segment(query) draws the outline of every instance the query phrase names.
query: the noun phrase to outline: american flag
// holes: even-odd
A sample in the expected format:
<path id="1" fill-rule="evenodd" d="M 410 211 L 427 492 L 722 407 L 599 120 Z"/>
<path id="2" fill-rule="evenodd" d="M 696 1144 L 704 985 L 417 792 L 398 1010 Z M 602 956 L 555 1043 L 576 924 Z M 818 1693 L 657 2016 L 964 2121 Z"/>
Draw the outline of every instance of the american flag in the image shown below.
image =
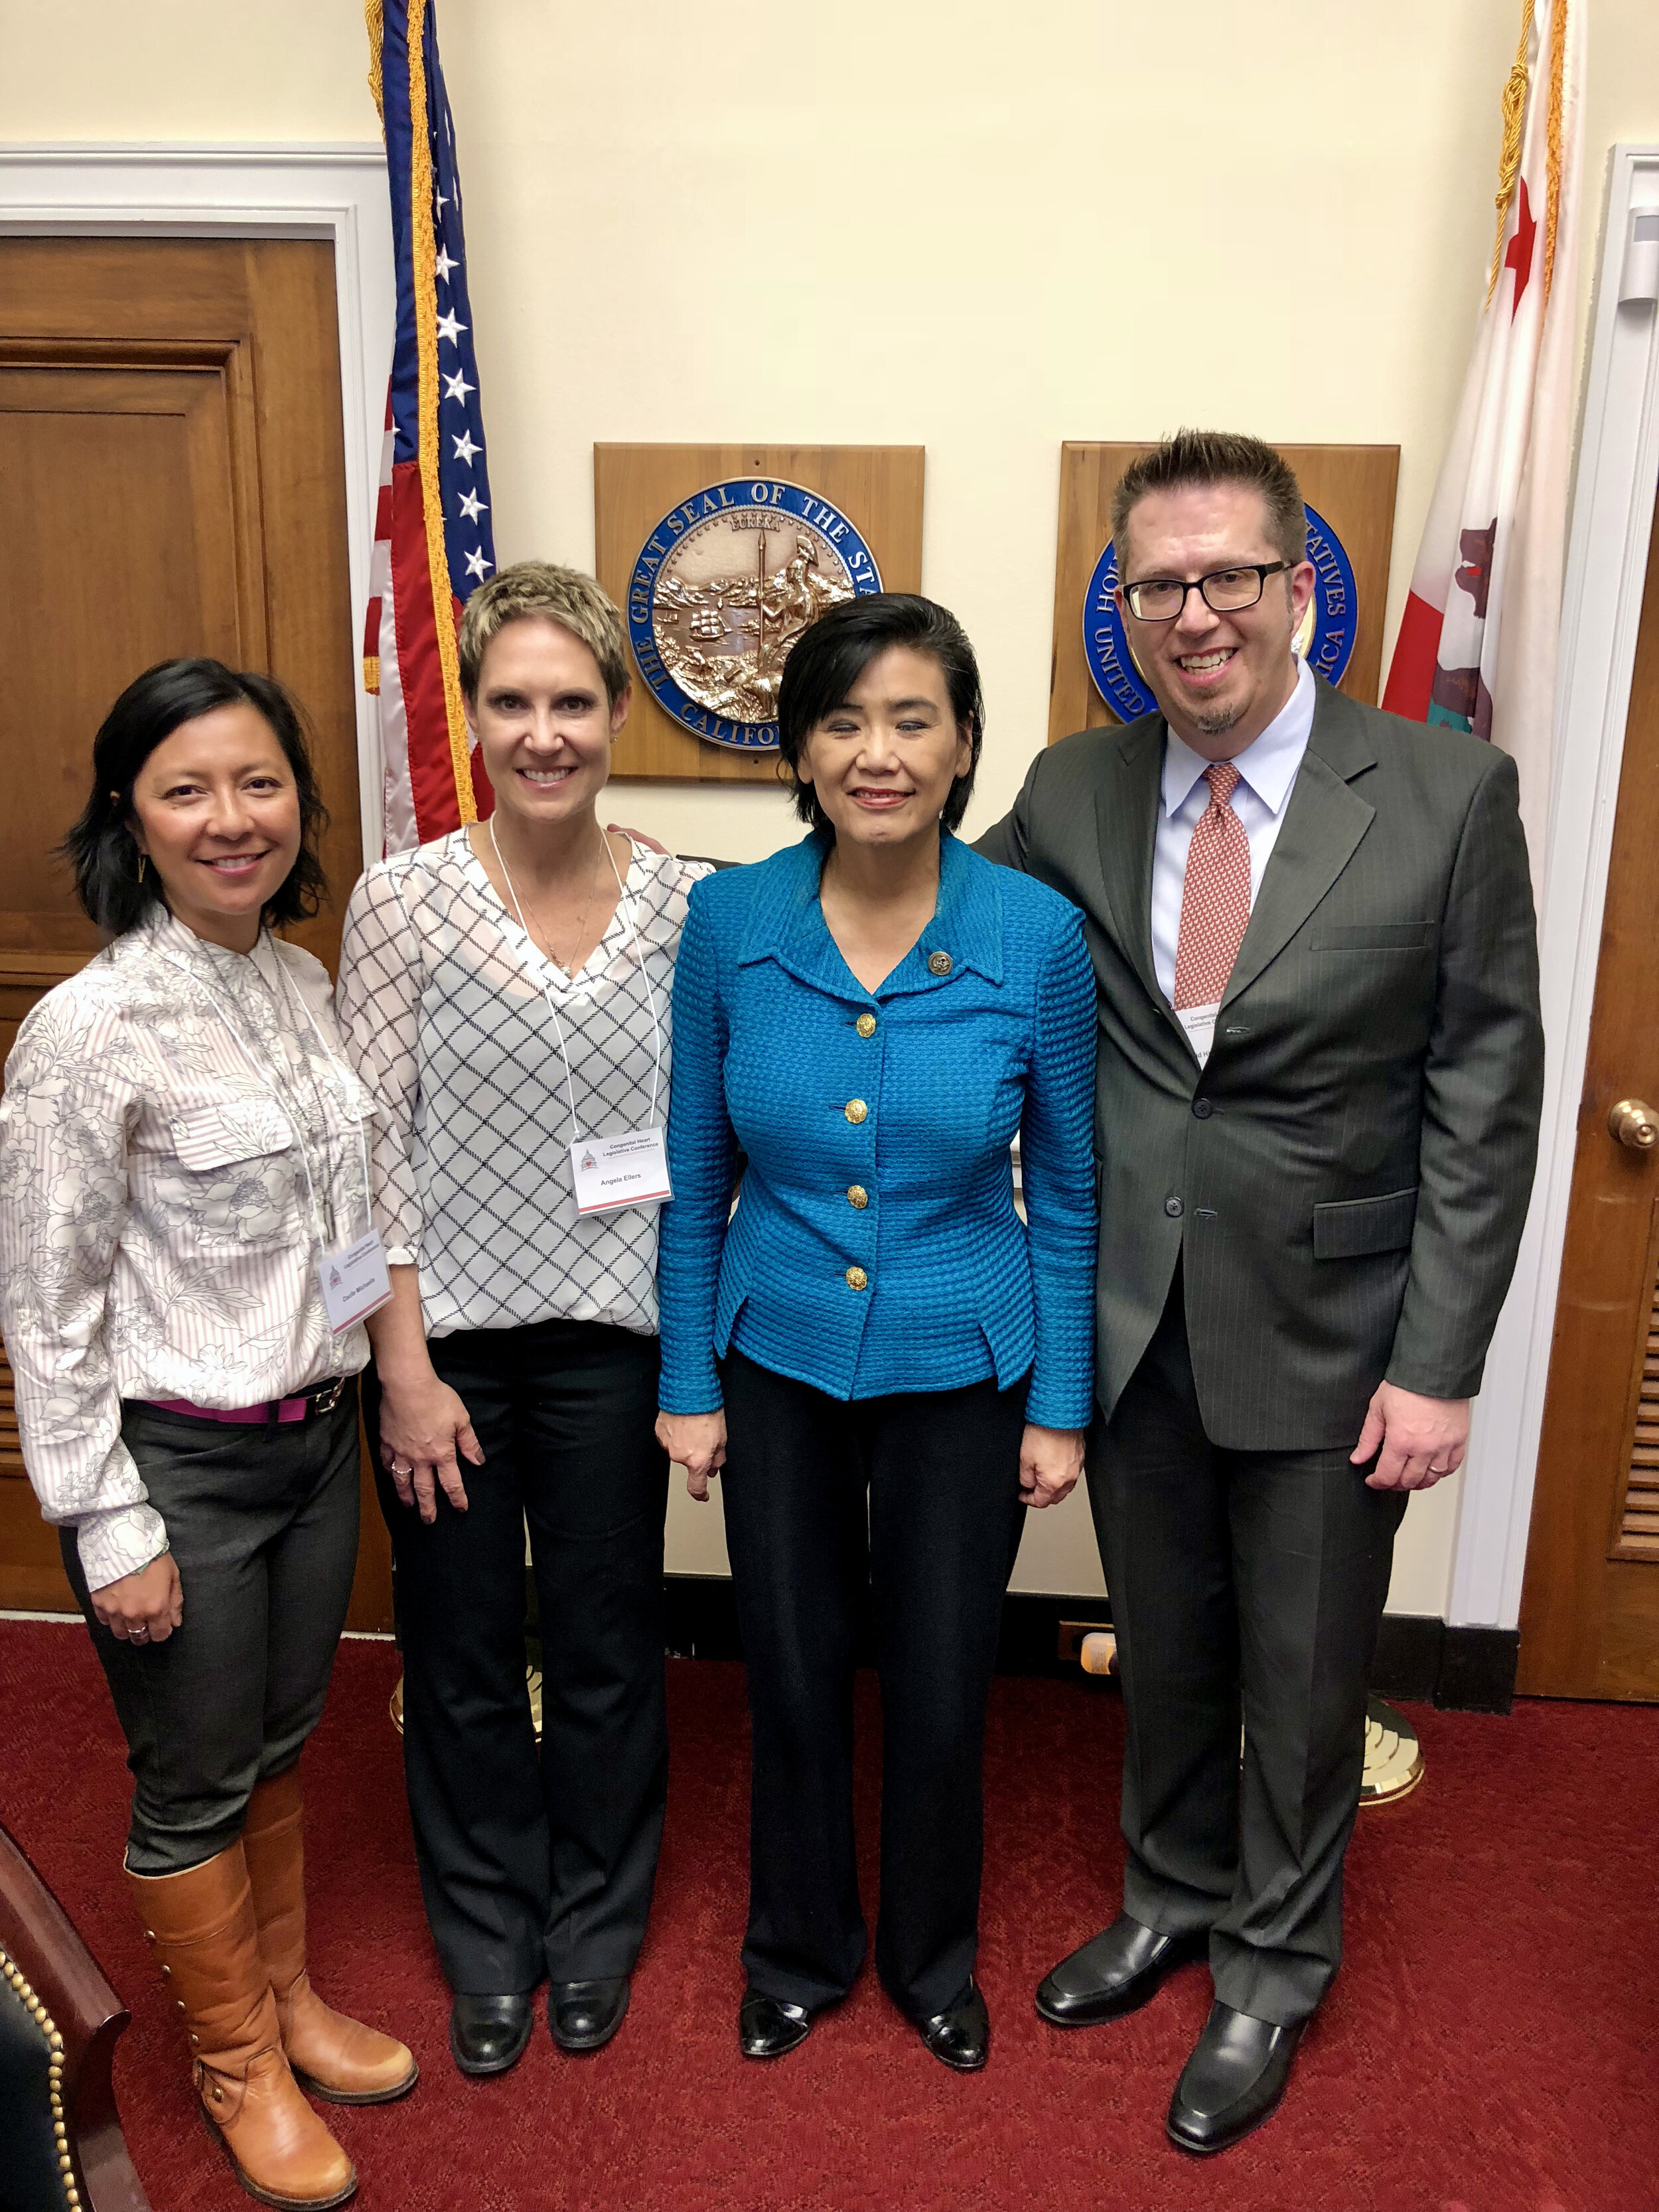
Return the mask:
<path id="1" fill-rule="evenodd" d="M 370 82 L 381 111 L 389 175 L 398 285 L 397 319 L 364 647 L 365 686 L 378 695 L 384 768 L 384 851 L 404 850 L 490 812 L 494 798 L 465 726 L 455 635 L 463 603 L 495 565 L 453 122 L 438 53 L 434 0 L 369 0 Z"/>

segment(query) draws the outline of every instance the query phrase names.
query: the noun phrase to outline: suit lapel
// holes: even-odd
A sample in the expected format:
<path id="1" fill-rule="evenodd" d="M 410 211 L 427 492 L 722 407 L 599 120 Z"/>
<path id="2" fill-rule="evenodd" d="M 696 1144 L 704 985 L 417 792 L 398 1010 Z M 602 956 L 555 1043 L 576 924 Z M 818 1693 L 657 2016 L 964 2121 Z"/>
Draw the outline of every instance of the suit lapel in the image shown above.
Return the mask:
<path id="1" fill-rule="evenodd" d="M 1322 681 L 1309 744 L 1288 800 L 1285 817 L 1268 863 L 1222 1003 L 1228 1006 L 1262 973 L 1294 936 L 1334 883 L 1370 827 L 1376 811 L 1350 787 L 1350 780 L 1376 761 L 1361 717 L 1344 697 Z"/>
<path id="2" fill-rule="evenodd" d="M 1157 982 L 1151 934 L 1152 877 L 1164 751 L 1164 723 L 1161 716 L 1151 714 L 1126 729 L 1111 759 L 1111 771 L 1101 781 L 1096 791 L 1097 839 L 1105 915 L 1123 952 L 1133 966 L 1155 1004 L 1168 1006 Z"/>

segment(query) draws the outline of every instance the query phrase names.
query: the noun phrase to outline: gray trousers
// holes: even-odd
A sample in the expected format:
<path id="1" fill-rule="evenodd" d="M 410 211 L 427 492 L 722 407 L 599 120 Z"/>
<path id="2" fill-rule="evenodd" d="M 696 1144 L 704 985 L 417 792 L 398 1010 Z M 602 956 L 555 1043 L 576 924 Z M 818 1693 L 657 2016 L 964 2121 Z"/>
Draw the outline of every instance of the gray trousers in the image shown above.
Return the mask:
<path id="1" fill-rule="evenodd" d="M 1406 1493 L 1370 1490 L 1344 1449 L 1252 1453 L 1218 1449 L 1206 1437 L 1192 1372 L 1179 1270 L 1159 1328 L 1109 1422 L 1099 1417 L 1090 1437 L 1088 1481 L 1117 1640 L 1127 1722 L 1121 1818 L 1127 1850 L 1124 1909 L 1144 1924 L 1170 1935 L 1207 1929 L 1216 1996 L 1251 2016 L 1280 2024 L 1306 2018 L 1322 2000 L 1341 1958 L 1341 1866 L 1358 1803 L 1368 1681 Z"/>
<path id="2" fill-rule="evenodd" d="M 129 1401 L 123 1406 L 123 1437 L 165 1525 L 182 1586 L 183 1625 L 163 1642 L 135 1646 L 113 1636 L 94 1615 L 72 1529 L 62 1531 L 63 1559 L 111 1688 L 135 1781 L 126 1865 L 141 1876 L 169 1875 L 203 1863 L 237 1841 L 253 1788 L 292 1766 L 319 1718 L 355 1573 L 359 1518 L 357 1392 L 351 1383 L 331 1413 L 271 1427 L 216 1423 Z"/>

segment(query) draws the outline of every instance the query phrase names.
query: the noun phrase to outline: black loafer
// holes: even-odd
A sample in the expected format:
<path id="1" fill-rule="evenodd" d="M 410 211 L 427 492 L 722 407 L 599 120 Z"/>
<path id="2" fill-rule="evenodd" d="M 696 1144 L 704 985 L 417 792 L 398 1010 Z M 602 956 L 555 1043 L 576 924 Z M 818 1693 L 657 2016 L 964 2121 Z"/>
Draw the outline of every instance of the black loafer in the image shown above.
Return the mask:
<path id="1" fill-rule="evenodd" d="M 598 2050 L 615 2035 L 628 2011 L 631 1992 L 629 1977 L 619 1977 L 550 1984 L 548 2000 L 548 2021 L 554 2040 L 564 2051 L 580 2053 Z"/>
<path id="2" fill-rule="evenodd" d="M 745 2058 L 762 2060 L 780 2057 L 798 2046 L 811 2032 L 811 2016 L 805 2008 L 772 1998 L 751 1988 L 746 1990 L 740 2005 L 738 2028 L 740 2051 Z"/>
<path id="3" fill-rule="evenodd" d="M 915 2022 L 921 2040 L 931 2053 L 952 2070 L 966 2073 L 981 2069 L 988 2059 L 990 2026 L 985 1998 L 972 1978 L 953 2005 L 936 2015 Z"/>
<path id="4" fill-rule="evenodd" d="M 511 2068 L 524 2053 L 532 2031 L 533 2015 L 531 1992 L 501 1995 L 455 1994 L 453 2002 L 448 2034 L 454 2063 L 464 2074 L 475 2076 L 495 2075 Z"/>
<path id="5" fill-rule="evenodd" d="M 1306 2022 L 1278 2024 L 1263 2021 L 1217 2002 L 1176 2086 L 1165 2124 L 1170 2139 L 1184 2151 L 1206 2155 L 1230 2148 L 1267 2118 L 1277 2106 L 1287 2084 Z"/>
<path id="6" fill-rule="evenodd" d="M 1064 2027 L 1087 2026 L 1121 2017 L 1144 2006 L 1177 1967 L 1207 1956 L 1209 1939 L 1206 1930 L 1176 1936 L 1160 1934 L 1123 1913 L 1100 1934 L 1061 1961 L 1039 1984 L 1035 2001 L 1038 2014 L 1052 2024 Z"/>

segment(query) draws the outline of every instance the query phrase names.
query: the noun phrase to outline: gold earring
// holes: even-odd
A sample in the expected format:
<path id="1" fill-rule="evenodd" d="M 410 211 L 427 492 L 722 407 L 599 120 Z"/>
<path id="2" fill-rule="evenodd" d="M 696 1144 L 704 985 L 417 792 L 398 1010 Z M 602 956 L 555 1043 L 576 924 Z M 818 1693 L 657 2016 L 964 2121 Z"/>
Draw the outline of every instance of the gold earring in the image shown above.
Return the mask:
<path id="1" fill-rule="evenodd" d="M 138 858 L 137 879 L 140 883 L 143 879 L 146 860 L 146 855 L 141 851 Z"/>

